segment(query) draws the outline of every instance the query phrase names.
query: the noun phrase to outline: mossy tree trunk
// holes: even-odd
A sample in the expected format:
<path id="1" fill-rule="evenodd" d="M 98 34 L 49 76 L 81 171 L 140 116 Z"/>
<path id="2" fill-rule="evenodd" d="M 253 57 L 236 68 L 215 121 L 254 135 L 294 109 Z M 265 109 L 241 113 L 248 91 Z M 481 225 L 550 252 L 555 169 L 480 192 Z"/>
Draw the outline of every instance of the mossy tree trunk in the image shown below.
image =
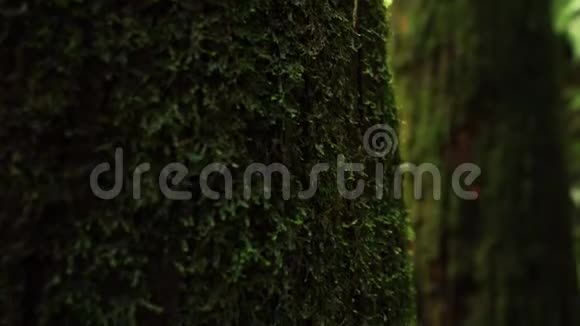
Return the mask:
<path id="1" fill-rule="evenodd" d="M 575 325 L 573 319 L 576 290 L 570 233 L 569 202 L 558 134 L 556 112 L 556 88 L 549 1 L 539 0 L 488 1 L 470 0 L 397 0 L 394 5 L 395 53 L 395 82 L 404 122 L 408 123 L 402 132 L 406 145 L 405 159 L 416 163 L 429 162 L 439 165 L 443 176 L 442 200 L 438 201 L 428 198 L 413 203 L 411 213 L 416 233 L 416 272 L 421 324 L 431 326 L 476 325 Z M 482 169 L 482 175 L 469 189 L 478 193 L 478 199 L 473 201 L 460 200 L 451 189 L 451 176 L 456 167 L 465 162 L 473 162 Z M 426 195 L 434 191 L 432 183 L 425 183 Z"/>
<path id="2" fill-rule="evenodd" d="M 405 253 L 405 220 L 401 203 L 395 200 L 378 201 L 368 194 L 353 202 L 340 198 L 336 185 L 336 163 L 339 153 L 351 160 L 370 164 L 376 161 L 366 155 L 360 144 L 366 129 L 378 123 L 395 123 L 386 52 L 386 15 L 383 0 L 354 1 L 206 0 L 97 1 L 31 0 L 23 7 L 0 3 L 0 238 L 0 325 L 405 325 L 409 303 L 408 265 Z M 250 199 L 243 196 L 243 170 L 252 163 L 284 163 L 292 173 L 292 198 L 285 200 L 277 187 L 269 200 L 256 185 Z M 100 162 L 112 162 L 116 147 L 124 148 L 124 188 L 118 197 L 108 201 L 98 200 L 89 188 L 89 173 Z M 202 168 L 214 162 L 225 164 L 233 174 L 233 198 L 215 200 L 202 196 L 199 184 Z M 157 178 L 163 165 L 179 161 L 189 169 L 188 177 L 176 188 L 192 192 L 191 201 L 169 201 L 160 193 Z M 327 162 L 335 167 L 320 179 L 318 194 L 312 200 L 299 200 L 295 193 L 309 186 L 310 169 L 318 162 Z M 142 177 L 141 198 L 135 201 L 131 185 L 137 164 L 151 162 L 152 170 Z M 225 189 L 223 179 L 217 172 L 208 181 L 213 190 Z"/>

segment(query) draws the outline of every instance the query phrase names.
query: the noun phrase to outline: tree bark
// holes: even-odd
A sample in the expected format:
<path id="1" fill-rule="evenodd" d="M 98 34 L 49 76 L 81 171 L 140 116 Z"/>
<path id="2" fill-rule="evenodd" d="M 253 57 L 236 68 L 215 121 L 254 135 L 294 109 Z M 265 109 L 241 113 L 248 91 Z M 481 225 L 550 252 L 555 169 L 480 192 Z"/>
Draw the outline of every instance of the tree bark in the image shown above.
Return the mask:
<path id="1" fill-rule="evenodd" d="M 360 146 L 366 129 L 376 124 L 394 123 L 395 112 L 386 55 L 387 20 L 383 0 L 362 1 L 208 0 L 182 1 L 97 1 L 33 0 L 29 1 L 0 1 L 0 264 L 0 325 L 225 325 L 405 325 L 409 316 L 410 282 L 406 242 L 407 227 L 402 204 L 399 200 L 376 200 L 370 192 L 353 202 L 338 196 L 335 164 L 339 154 L 368 165 L 378 162 Z M 117 167 L 113 159 L 117 147 L 124 148 L 123 189 L 115 199 L 101 200 L 90 190 L 90 172 L 102 162 Z M 291 199 L 283 197 L 278 174 L 274 174 L 271 199 L 266 197 L 257 176 L 250 199 L 245 196 L 244 170 L 253 163 L 281 163 L 291 171 Z M 183 163 L 190 173 L 172 189 L 190 192 L 191 200 L 168 200 L 159 189 L 160 170 L 172 162 Z M 222 196 L 217 201 L 203 195 L 200 183 L 205 167 L 213 163 L 225 164 L 232 174 L 232 198 L 225 198 L 225 177 L 212 173 L 207 184 Z M 296 194 L 310 186 L 310 171 L 318 162 L 328 162 L 334 169 L 321 175 L 317 196 L 301 201 Z M 151 163 L 151 170 L 143 175 L 139 200 L 134 198 L 134 172 L 141 163 Z M 116 181 L 111 170 L 100 177 L 106 190 Z M 388 168 L 396 163 L 391 158 L 380 161 Z M 21 14 L 16 10 L 20 2 L 27 4 Z"/>
<path id="2" fill-rule="evenodd" d="M 576 286 L 570 230 L 569 202 L 561 150 L 559 143 L 556 109 L 557 84 L 555 75 L 549 1 L 536 0 L 492 1 L 464 0 L 398 0 L 394 6 L 395 51 L 394 55 L 395 83 L 403 121 L 407 124 L 403 131 L 406 159 L 415 163 L 432 162 L 440 168 L 443 179 L 441 201 L 429 196 L 412 204 L 411 215 L 416 234 L 416 274 L 420 323 L 430 326 L 477 325 L 574 325 Z M 469 189 L 478 193 L 476 201 L 460 200 L 451 188 L 451 177 L 457 166 L 467 162 L 476 163 L 483 173 Z M 434 183 L 424 183 L 426 195 L 434 193 Z"/>

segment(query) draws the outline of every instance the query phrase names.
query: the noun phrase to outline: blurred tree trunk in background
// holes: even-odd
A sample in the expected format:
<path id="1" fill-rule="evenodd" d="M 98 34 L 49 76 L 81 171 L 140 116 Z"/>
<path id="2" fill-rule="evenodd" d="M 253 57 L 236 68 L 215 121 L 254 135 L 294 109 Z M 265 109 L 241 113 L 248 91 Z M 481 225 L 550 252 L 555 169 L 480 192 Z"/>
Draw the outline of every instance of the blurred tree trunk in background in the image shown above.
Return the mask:
<path id="1" fill-rule="evenodd" d="M 575 325 L 573 319 L 576 288 L 571 239 L 570 205 L 558 133 L 556 106 L 557 85 L 555 75 L 549 1 L 531 0 L 500 1 L 452 0 L 444 2 L 432 0 L 399 0 L 394 3 L 395 61 L 396 85 L 405 126 L 403 136 L 407 144 L 406 158 L 415 163 L 428 162 L 437 164 L 442 169 L 443 185 L 441 202 L 426 198 L 413 204 L 411 212 L 416 232 L 416 268 L 421 325 L 445 326 L 462 325 Z M 456 167 L 464 162 L 474 162 L 482 168 L 482 175 L 470 189 L 480 194 L 475 202 L 458 199 L 451 189 L 451 176 Z M 424 183 L 426 195 L 434 190 L 432 184 Z"/>
<path id="2" fill-rule="evenodd" d="M 558 35 L 562 41 L 564 50 L 560 63 L 560 67 L 564 84 L 562 88 L 561 95 L 564 105 L 564 119 L 568 166 L 570 173 L 571 192 L 573 200 L 575 204 L 574 224 L 575 228 L 576 260 L 578 278 L 580 281 L 580 0 L 555 0 L 554 21 L 555 28 Z"/>

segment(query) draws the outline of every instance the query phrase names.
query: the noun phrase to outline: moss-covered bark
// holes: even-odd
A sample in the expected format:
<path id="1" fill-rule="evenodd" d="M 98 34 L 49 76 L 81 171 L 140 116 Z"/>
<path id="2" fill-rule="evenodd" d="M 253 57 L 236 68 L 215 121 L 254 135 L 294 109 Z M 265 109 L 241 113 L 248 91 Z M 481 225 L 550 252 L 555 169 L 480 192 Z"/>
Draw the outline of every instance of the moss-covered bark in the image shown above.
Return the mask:
<path id="1" fill-rule="evenodd" d="M 310 169 L 315 162 L 335 162 L 339 153 L 350 159 L 370 161 L 360 145 L 365 130 L 376 123 L 395 122 L 386 59 L 385 37 L 387 30 L 383 1 L 280 1 L 274 0 L 136 1 L 32 0 L 20 11 L 0 2 L 0 202 L 0 325 L 396 325 L 405 321 L 409 304 L 404 219 L 399 201 L 375 201 L 370 195 L 353 202 L 340 199 L 331 171 L 321 180 L 318 194 L 313 200 L 283 200 L 277 188 L 271 201 L 256 193 L 250 200 L 243 199 L 242 170 L 251 162 L 284 163 L 292 172 L 293 190 L 308 186 Z M 124 148 L 125 188 L 119 197 L 109 201 L 98 200 L 89 189 L 89 172 L 99 163 L 112 161 L 115 147 Z M 198 185 L 201 169 L 211 162 L 223 162 L 233 171 L 234 199 L 213 201 L 202 196 Z M 167 201 L 160 192 L 156 180 L 162 165 L 178 161 L 189 167 L 189 177 L 179 186 L 194 193 L 189 201 Z M 144 176 L 140 200 L 132 199 L 132 170 L 143 161 L 152 163 L 152 171 Z M 224 183 L 216 174 L 209 180 L 215 189 Z"/>
<path id="2" fill-rule="evenodd" d="M 402 134 L 407 143 L 406 160 L 435 163 L 442 168 L 443 182 L 442 201 L 427 199 L 414 203 L 411 212 L 416 232 L 416 265 L 420 318 L 423 325 L 441 326 L 464 325 L 573 325 L 574 302 L 576 291 L 570 236 L 569 204 L 556 123 L 556 84 L 554 74 L 549 1 L 538 0 L 490 1 L 468 0 L 395 0 L 394 18 L 396 34 L 394 64 L 399 103 L 407 127 Z M 476 201 L 461 201 L 451 190 L 451 174 L 457 166 L 466 162 L 473 162 L 480 166 L 483 174 L 471 189 L 480 193 Z M 426 184 L 426 193 L 432 191 L 432 185 Z"/>

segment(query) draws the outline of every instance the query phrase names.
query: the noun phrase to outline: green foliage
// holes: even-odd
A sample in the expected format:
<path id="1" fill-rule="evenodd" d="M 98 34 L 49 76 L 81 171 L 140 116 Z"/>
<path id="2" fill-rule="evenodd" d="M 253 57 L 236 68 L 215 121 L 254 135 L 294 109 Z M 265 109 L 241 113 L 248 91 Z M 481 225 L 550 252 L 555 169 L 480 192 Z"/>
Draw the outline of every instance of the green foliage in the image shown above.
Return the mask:
<path id="1" fill-rule="evenodd" d="M 361 148 L 363 130 L 377 123 L 395 123 L 384 42 L 387 30 L 383 0 L 364 1 L 353 29 L 353 3 L 314 0 L 192 1 L 146 0 L 133 2 L 70 0 L 34 0 L 24 13 L 2 17 L 0 24 L 0 150 L 2 209 L 0 213 L 0 325 L 391 325 L 404 324 L 409 306 L 408 266 L 404 248 L 406 224 L 399 201 L 376 201 L 370 195 L 353 202 L 339 198 L 332 173 L 326 174 L 314 201 L 282 200 L 279 192 L 269 201 L 256 194 L 250 201 L 242 198 L 241 169 L 253 162 L 283 162 L 293 173 L 293 187 L 306 187 L 311 166 L 319 161 L 335 162 L 339 153 L 354 161 L 374 163 Z M 115 147 L 125 148 L 125 189 L 121 196 L 111 201 L 98 201 L 89 190 L 89 172 L 100 162 L 111 161 Z M 211 162 L 224 162 L 234 171 L 234 199 L 213 201 L 202 197 L 197 184 L 202 167 Z M 183 186 L 195 193 L 192 201 L 167 201 L 158 190 L 156 176 L 163 165 L 176 161 L 186 164 L 191 172 Z M 131 171 L 141 162 L 151 162 L 153 170 L 144 176 L 141 201 L 131 198 Z M 218 177 L 209 180 L 216 189 L 222 182 Z"/>
<path id="2" fill-rule="evenodd" d="M 580 0 L 560 0 L 555 2 L 555 27 L 557 32 L 567 36 L 576 58 L 580 60 Z"/>

